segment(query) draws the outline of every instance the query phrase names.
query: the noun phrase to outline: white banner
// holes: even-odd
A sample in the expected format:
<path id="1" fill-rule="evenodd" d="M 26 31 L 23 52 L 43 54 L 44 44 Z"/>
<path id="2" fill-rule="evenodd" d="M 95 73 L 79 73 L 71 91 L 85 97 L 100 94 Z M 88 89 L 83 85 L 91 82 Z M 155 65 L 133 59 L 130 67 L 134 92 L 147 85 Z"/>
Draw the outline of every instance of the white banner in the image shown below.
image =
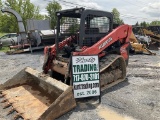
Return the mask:
<path id="1" fill-rule="evenodd" d="M 100 84 L 99 79 L 100 81 L 99 70 L 99 60 L 98 55 L 93 55 L 95 56 L 72 56 L 72 77 L 73 83 L 74 97 L 77 98 L 87 97 L 94 96 L 99 96 L 100 94 Z"/>

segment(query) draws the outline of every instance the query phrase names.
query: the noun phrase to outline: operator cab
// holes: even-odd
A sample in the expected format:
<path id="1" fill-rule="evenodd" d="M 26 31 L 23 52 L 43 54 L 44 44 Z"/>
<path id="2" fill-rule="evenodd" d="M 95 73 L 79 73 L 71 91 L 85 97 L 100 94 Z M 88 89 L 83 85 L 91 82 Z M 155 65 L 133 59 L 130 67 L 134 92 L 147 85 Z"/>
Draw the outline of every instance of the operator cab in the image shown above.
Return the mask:
<path id="1" fill-rule="evenodd" d="M 75 36 L 73 41 L 72 41 L 70 46 L 65 46 L 63 49 L 63 53 L 64 51 L 67 53 L 66 57 L 69 58 L 71 53 L 77 50 L 79 50 L 84 46 L 90 47 L 91 46 L 97 42 L 103 37 L 105 36 L 112 31 L 113 25 L 113 17 L 112 13 L 103 11 L 93 10 L 81 8 L 75 8 L 73 9 L 63 10 L 56 13 L 57 19 L 58 17 L 57 23 L 57 27 L 56 46 L 56 50 L 59 55 L 61 52 L 58 47 L 58 43 L 67 38 L 71 36 Z"/>

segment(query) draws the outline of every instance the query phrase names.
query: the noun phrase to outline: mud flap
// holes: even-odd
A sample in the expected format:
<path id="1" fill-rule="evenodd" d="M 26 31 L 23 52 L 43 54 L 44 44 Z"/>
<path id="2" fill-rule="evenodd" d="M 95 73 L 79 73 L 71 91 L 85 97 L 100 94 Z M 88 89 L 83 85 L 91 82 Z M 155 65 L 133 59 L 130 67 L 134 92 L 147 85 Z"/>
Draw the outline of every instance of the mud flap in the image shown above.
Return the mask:
<path id="1" fill-rule="evenodd" d="M 60 116 L 69 111 L 75 107 L 76 107 L 76 103 L 73 95 L 72 88 L 72 87 L 65 84 L 57 80 L 45 75 L 38 72 L 38 71 L 34 70 L 31 68 L 27 67 L 21 71 L 11 79 L 4 83 L 4 84 L 0 85 L 1 95 L 4 99 L 4 103 L 9 106 L 13 106 L 12 107 L 13 110 L 17 111 L 18 115 L 14 117 L 21 117 L 28 120 L 52 120 L 59 117 Z"/>

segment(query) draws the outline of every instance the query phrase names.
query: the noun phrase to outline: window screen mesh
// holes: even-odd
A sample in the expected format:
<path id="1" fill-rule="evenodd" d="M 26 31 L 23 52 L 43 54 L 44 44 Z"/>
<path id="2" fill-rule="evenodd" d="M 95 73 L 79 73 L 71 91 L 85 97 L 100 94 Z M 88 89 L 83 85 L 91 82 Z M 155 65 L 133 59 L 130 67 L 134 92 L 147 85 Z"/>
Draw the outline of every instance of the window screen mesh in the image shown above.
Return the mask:
<path id="1" fill-rule="evenodd" d="M 87 22 L 86 29 L 86 34 L 92 34 L 107 33 L 109 30 L 109 19 L 107 17 L 103 17 L 92 15 L 88 15 L 86 18 L 86 24 Z"/>
<path id="2" fill-rule="evenodd" d="M 80 21 L 80 19 L 78 18 L 73 18 L 65 17 L 61 19 L 61 23 L 60 30 L 61 34 L 65 34 L 63 35 L 68 36 L 75 34 L 79 31 Z"/>
<path id="3" fill-rule="evenodd" d="M 109 19 L 107 17 L 103 17 L 94 15 L 90 15 L 90 14 L 84 19 L 86 20 L 85 29 L 85 33 L 83 42 L 83 46 L 91 46 L 97 42 L 109 32 L 109 24 L 110 26 Z"/>
<path id="4" fill-rule="evenodd" d="M 84 23 L 85 28 L 81 28 L 84 29 L 79 34 L 77 38 L 77 43 L 83 43 L 80 45 L 87 46 L 91 46 L 97 42 L 103 37 L 108 34 L 110 26 L 110 21 L 107 17 L 94 15 L 90 14 L 89 13 L 85 19 L 85 23 Z M 68 37 L 72 35 L 74 35 L 80 32 L 80 18 L 63 17 L 62 16 L 60 23 L 60 37 L 59 39 L 60 41 L 63 40 Z M 81 38 L 83 39 L 79 40 L 79 36 L 83 36 Z"/>

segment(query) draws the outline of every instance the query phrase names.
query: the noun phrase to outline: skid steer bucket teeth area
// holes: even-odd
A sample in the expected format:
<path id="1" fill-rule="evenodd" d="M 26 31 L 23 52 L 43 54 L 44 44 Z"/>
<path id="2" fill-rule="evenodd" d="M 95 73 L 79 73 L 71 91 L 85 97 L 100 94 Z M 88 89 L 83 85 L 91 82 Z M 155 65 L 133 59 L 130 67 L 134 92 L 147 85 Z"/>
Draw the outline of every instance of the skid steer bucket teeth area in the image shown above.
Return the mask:
<path id="1" fill-rule="evenodd" d="M 1 99 L 3 99 L 0 104 L 4 104 L 4 108 L 11 106 L 12 106 L 10 112 L 16 111 L 18 113 L 17 114 L 14 119 L 21 117 L 25 119 L 26 120 L 52 120 L 58 117 L 67 112 L 77 106 L 73 95 L 72 88 L 72 87 L 65 84 L 57 80 L 42 74 L 37 71 L 32 69 L 32 68 L 27 67 L 21 71 L 11 79 L 4 83 L 4 84 L 0 85 L 1 95 Z"/>

